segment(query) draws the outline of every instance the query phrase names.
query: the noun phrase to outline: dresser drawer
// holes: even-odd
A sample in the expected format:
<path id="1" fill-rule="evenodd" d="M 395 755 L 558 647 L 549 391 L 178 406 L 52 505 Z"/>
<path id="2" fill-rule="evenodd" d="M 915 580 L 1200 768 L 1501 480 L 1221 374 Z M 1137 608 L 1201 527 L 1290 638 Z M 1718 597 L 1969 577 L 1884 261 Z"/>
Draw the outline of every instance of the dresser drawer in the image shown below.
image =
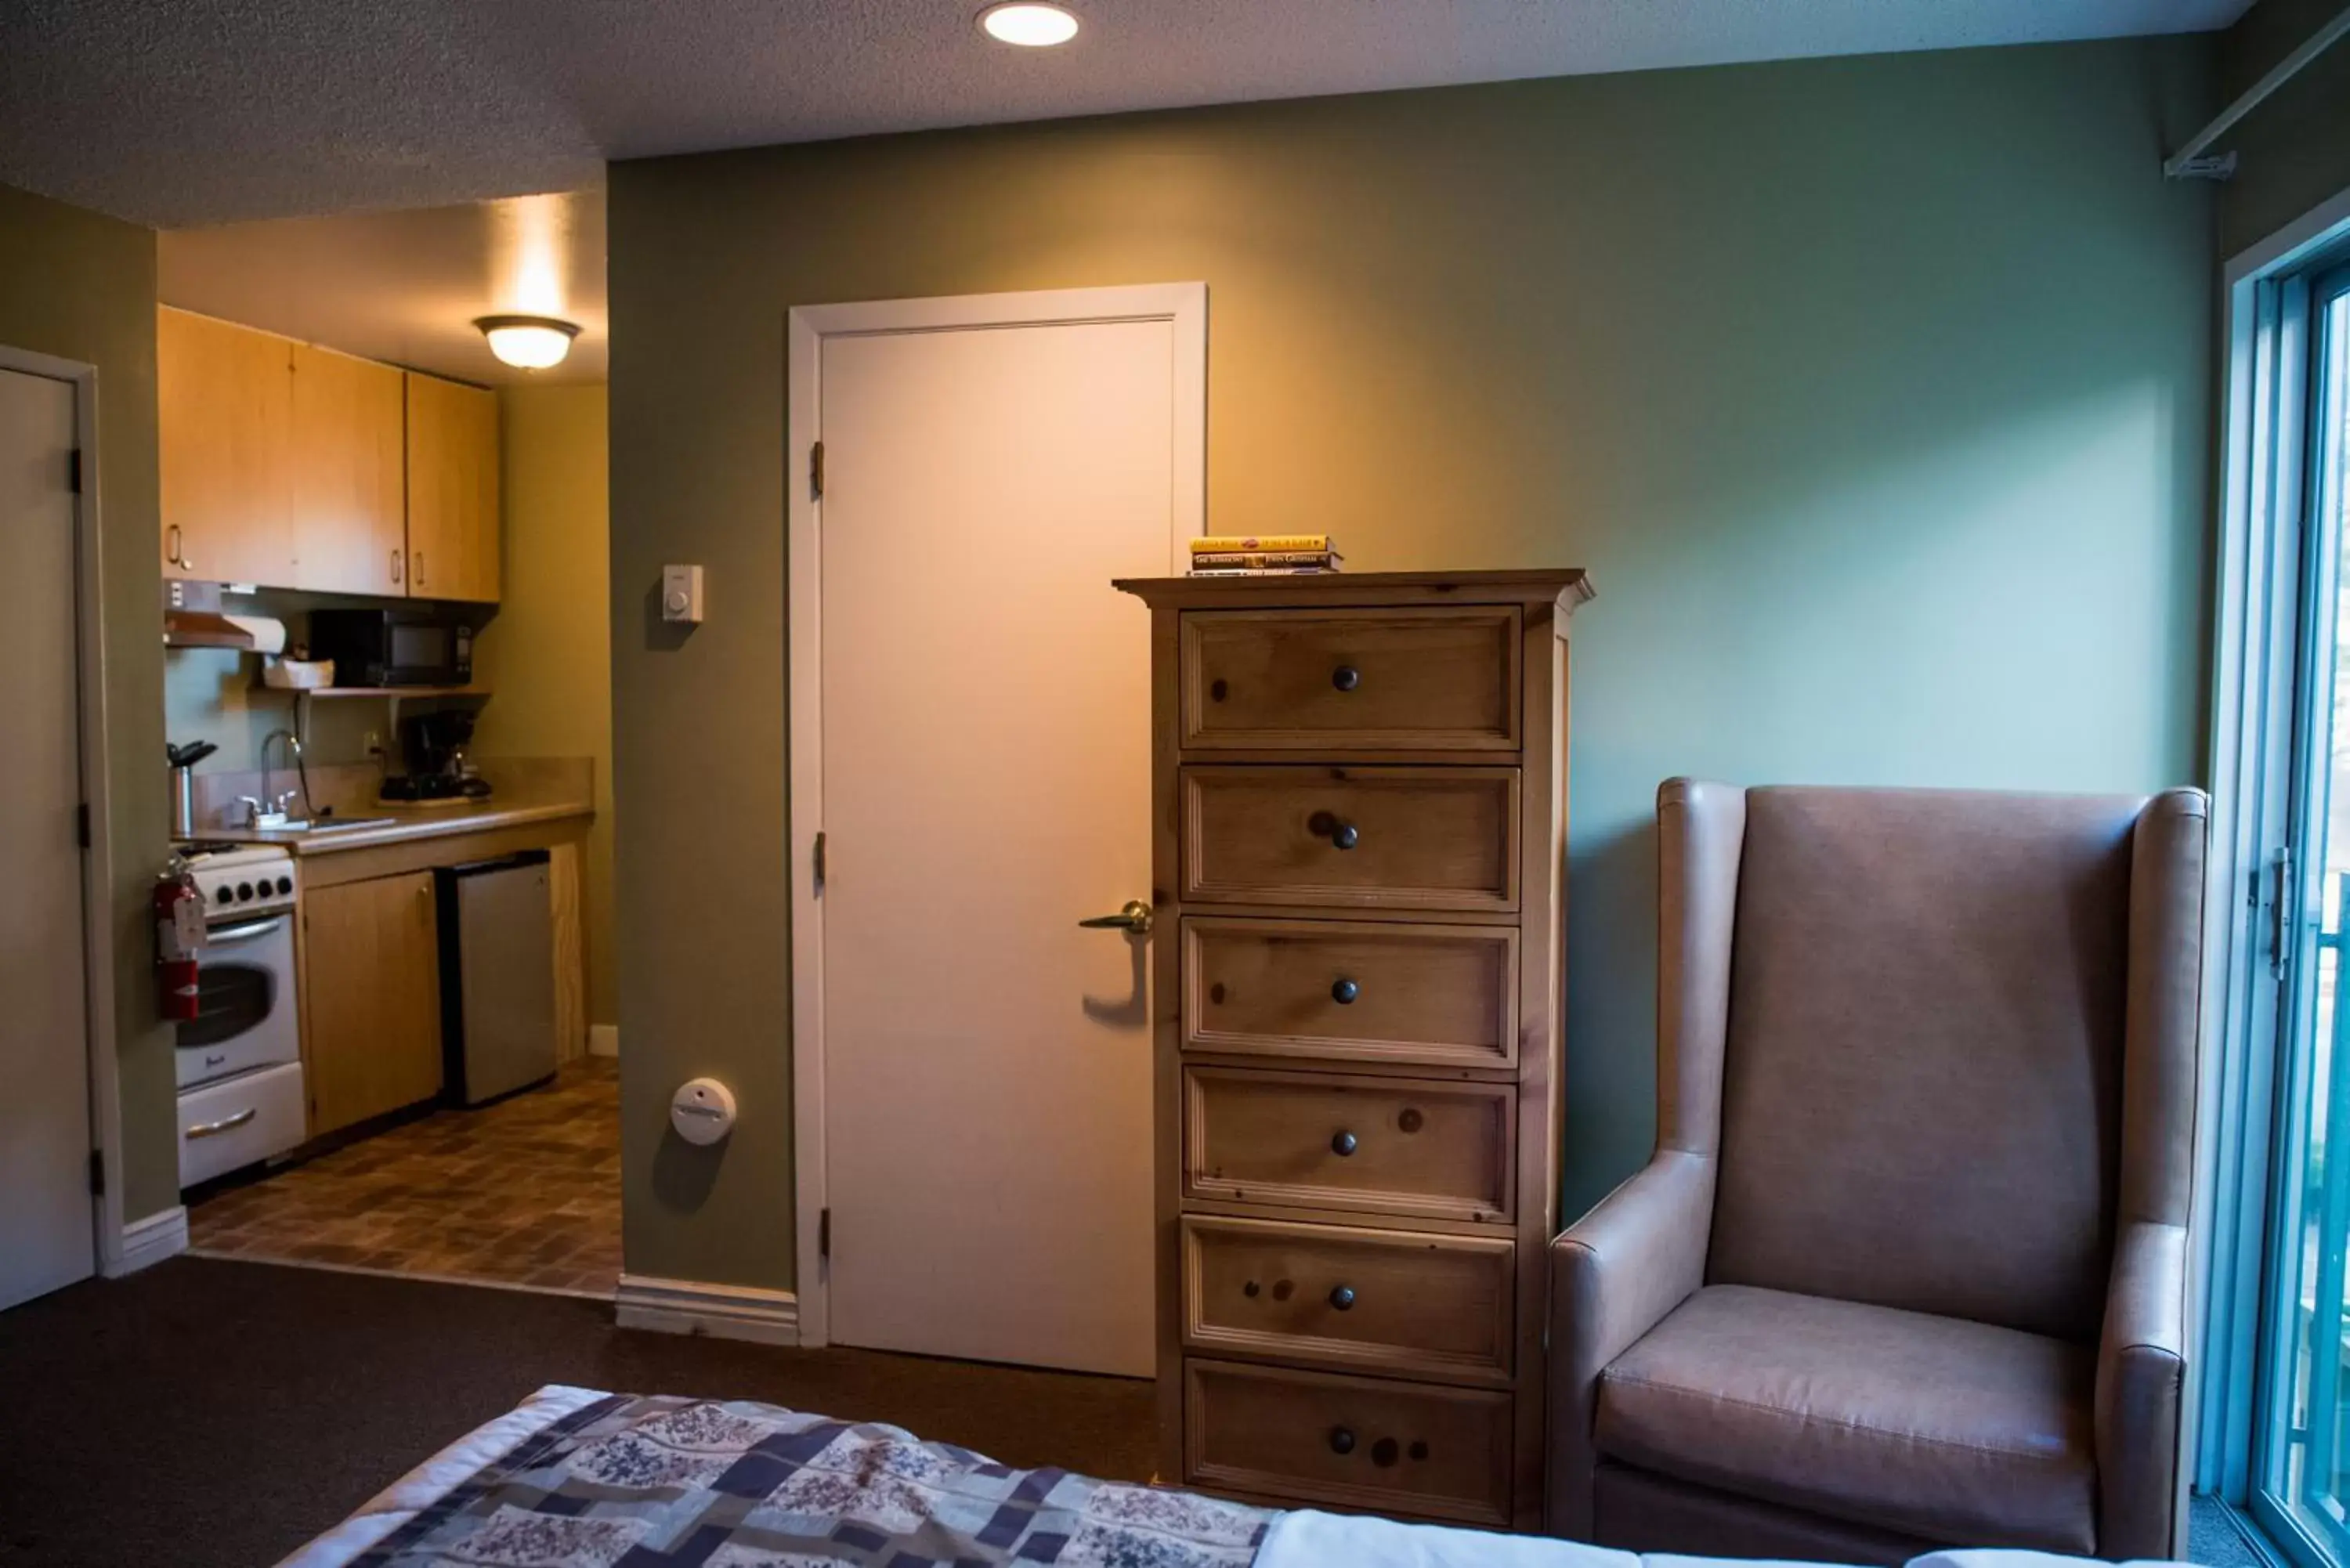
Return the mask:
<path id="1" fill-rule="evenodd" d="M 1321 1363 L 1366 1370 L 1506 1381 L 1512 1366 L 1513 1243 L 1507 1239 L 1445 1236 L 1192 1215 L 1182 1220 L 1185 1345 L 1195 1352 Z"/>
<path id="2" fill-rule="evenodd" d="M 1183 897 L 1186 902 L 1505 912 L 1517 909 L 1519 774 L 1515 768 L 1458 767 L 1199 766 L 1181 770 Z"/>
<path id="3" fill-rule="evenodd" d="M 1182 922 L 1185 1048 L 1331 1060 L 1507 1068 L 1516 1061 L 1517 930 L 1509 927 L 1196 918 Z"/>
<path id="4" fill-rule="evenodd" d="M 1194 1359 L 1185 1362 L 1185 1482 L 1383 1512 L 1400 1512 L 1500 1526 L 1510 1522 L 1513 1398 L 1498 1391 L 1445 1387 Z"/>
<path id="5" fill-rule="evenodd" d="M 1506 1221 L 1513 1214 L 1513 1085 L 1459 1084 L 1338 1075 L 1195 1066 L 1184 1071 L 1184 1188 L 1189 1197 L 1456 1220 Z"/>
<path id="6" fill-rule="evenodd" d="M 1306 750 L 1319 752 L 1417 750 L 1515 751 L 1519 744 L 1519 654 L 1523 619 L 1515 606 L 1381 610 L 1196 611 L 1181 617 L 1182 745 L 1188 749 Z"/>

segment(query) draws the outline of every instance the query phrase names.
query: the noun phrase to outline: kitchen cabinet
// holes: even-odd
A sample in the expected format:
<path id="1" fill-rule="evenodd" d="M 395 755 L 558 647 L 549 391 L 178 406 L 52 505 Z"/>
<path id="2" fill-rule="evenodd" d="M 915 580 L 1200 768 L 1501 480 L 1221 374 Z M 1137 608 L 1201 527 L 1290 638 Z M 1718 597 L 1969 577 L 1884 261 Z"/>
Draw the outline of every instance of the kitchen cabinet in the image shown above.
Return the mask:
<path id="1" fill-rule="evenodd" d="M 166 306 L 158 311 L 159 469 L 163 570 L 168 576 L 287 587 L 297 584 L 293 514 L 293 345 L 286 339 Z"/>
<path id="2" fill-rule="evenodd" d="M 312 590 L 396 597 L 406 592 L 406 475 L 404 376 L 399 369 L 296 342 L 291 346 L 291 511 L 296 587 Z"/>
<path id="3" fill-rule="evenodd" d="M 161 550 L 166 576 L 340 593 L 494 603 L 500 592 L 500 462 L 498 410 L 494 393 L 177 309 L 158 307 L 158 354 Z"/>
<path id="4" fill-rule="evenodd" d="M 303 898 L 303 998 L 311 1136 L 315 1137 L 439 1096 L 442 1084 L 438 946 L 433 874 L 428 869 L 306 889 Z"/>
<path id="5" fill-rule="evenodd" d="M 496 601 L 500 591 L 500 489 L 498 411 L 494 393 L 411 371 L 406 375 L 409 594 L 442 600 Z"/>

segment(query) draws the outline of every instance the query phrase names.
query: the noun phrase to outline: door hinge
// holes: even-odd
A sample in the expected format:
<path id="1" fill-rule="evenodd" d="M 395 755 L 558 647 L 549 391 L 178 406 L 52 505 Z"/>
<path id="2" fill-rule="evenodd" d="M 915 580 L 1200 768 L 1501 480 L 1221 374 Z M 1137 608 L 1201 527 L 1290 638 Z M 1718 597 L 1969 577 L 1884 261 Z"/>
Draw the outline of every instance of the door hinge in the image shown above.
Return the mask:
<path id="1" fill-rule="evenodd" d="M 92 822 L 89 805 L 86 802 L 77 805 L 77 836 L 79 847 L 87 849 L 92 846 Z"/>
<path id="2" fill-rule="evenodd" d="M 76 447 L 68 452 L 68 486 L 72 493 L 78 495 L 84 492 L 84 457 L 82 449 Z"/>
<path id="3" fill-rule="evenodd" d="M 819 1261 L 829 1262 L 831 1249 L 831 1210 L 827 1207 L 820 1210 L 818 1242 Z"/>
<path id="4" fill-rule="evenodd" d="M 88 1169 L 89 1189 L 92 1196 L 104 1196 L 106 1189 L 106 1178 L 104 1152 L 99 1149 L 92 1149 L 89 1153 Z"/>
<path id="5" fill-rule="evenodd" d="M 815 891 L 820 893 L 825 889 L 827 875 L 827 842 L 826 834 L 820 830 L 815 836 L 812 858 L 814 884 Z"/>
<path id="6" fill-rule="evenodd" d="M 809 478 L 812 498 L 821 500 L 825 490 L 825 443 L 818 440 L 811 445 L 809 462 Z"/>

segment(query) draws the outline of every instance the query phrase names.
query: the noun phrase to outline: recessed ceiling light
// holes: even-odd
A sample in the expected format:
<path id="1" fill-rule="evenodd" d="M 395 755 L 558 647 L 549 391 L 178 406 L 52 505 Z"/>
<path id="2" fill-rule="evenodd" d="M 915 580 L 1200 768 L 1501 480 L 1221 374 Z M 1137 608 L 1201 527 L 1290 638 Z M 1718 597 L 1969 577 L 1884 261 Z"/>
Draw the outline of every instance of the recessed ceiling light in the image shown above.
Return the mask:
<path id="1" fill-rule="evenodd" d="M 1001 42 L 1026 47 L 1043 47 L 1065 44 L 1076 35 L 1079 26 L 1076 16 L 1064 7 L 1034 0 L 1009 0 L 984 9 L 978 17 L 980 26 L 989 36 Z"/>
<path id="2" fill-rule="evenodd" d="M 547 369 L 560 363 L 567 356 L 572 340 L 580 329 L 576 324 L 552 317 L 523 315 L 506 315 L 480 317 L 473 324 L 483 332 L 494 355 L 504 364 L 526 369 Z"/>

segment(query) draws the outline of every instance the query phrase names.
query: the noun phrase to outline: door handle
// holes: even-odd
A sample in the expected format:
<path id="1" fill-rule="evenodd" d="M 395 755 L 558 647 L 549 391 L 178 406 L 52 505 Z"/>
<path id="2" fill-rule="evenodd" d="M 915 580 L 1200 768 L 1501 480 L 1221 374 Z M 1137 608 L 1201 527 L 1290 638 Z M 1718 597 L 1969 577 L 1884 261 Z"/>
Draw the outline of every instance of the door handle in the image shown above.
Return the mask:
<path id="1" fill-rule="evenodd" d="M 1139 900 L 1128 900 L 1118 914 L 1082 919 L 1078 923 L 1081 928 L 1121 929 L 1136 935 L 1149 934 L 1152 928 L 1154 912 L 1150 904 Z"/>

